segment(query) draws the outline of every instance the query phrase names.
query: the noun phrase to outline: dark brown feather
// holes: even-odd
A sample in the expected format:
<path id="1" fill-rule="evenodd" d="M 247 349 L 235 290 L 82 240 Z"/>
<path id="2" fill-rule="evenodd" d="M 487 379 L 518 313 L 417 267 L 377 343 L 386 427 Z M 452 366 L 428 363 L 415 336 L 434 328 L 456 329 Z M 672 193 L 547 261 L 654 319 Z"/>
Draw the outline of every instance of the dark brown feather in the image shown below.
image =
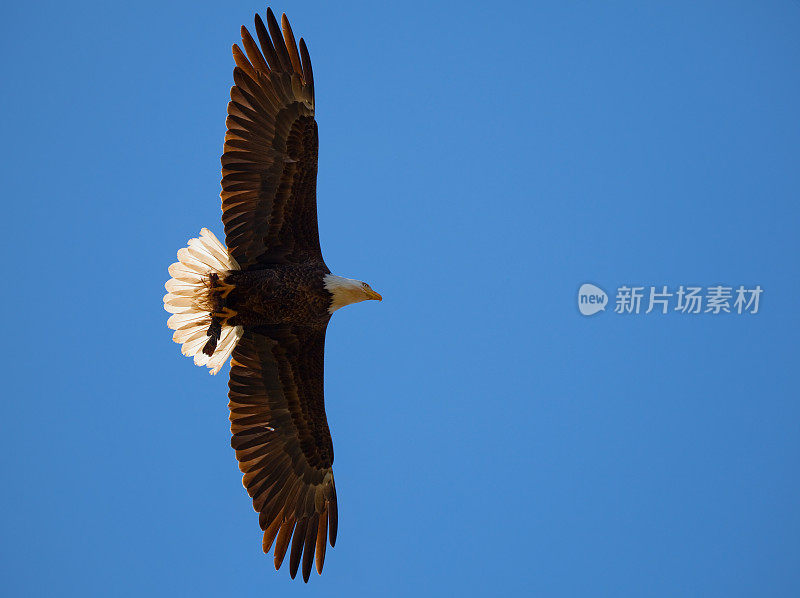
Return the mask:
<path id="1" fill-rule="evenodd" d="M 316 542 L 316 567 L 318 574 L 322 573 L 326 551 L 327 543 L 328 514 L 326 509 L 320 515 L 319 519 Z"/>
<path id="2" fill-rule="evenodd" d="M 268 6 L 266 15 L 268 28 L 281 65 L 281 71 L 286 72 L 291 72 L 291 63 L 280 28 L 271 9 Z"/>
<path id="3" fill-rule="evenodd" d="M 257 69 L 267 74 L 271 71 L 264 57 L 256 45 L 252 37 L 246 27 L 242 26 L 241 29 L 241 36 L 244 47 L 251 64 Z"/>
<path id="4" fill-rule="evenodd" d="M 233 352 L 229 385 L 232 444 L 243 473 L 243 482 L 259 515 L 260 527 L 265 530 L 262 546 L 267 552 L 274 543 L 275 568 L 281 567 L 291 537 L 290 574 L 296 575 L 302 555 L 303 577 L 307 580 L 316 554 L 317 571 L 322 569 L 329 529 L 331 545 L 335 542 L 336 520 L 336 498 L 332 471 L 333 449 L 324 409 L 323 380 L 325 326 L 262 326 L 255 330 L 246 330 Z"/>
<path id="5" fill-rule="evenodd" d="M 253 70 L 252 65 L 237 44 L 233 44 L 232 49 L 234 60 L 237 66 L 249 72 Z"/>
<path id="6" fill-rule="evenodd" d="M 276 541 L 274 555 L 274 564 L 277 571 L 280 568 L 286 553 L 294 528 L 294 519 L 286 521 L 281 525 Z"/>
<path id="7" fill-rule="evenodd" d="M 262 544 L 262 548 L 263 552 L 268 554 L 270 550 L 274 540 L 277 534 L 280 529 L 281 522 L 276 518 L 271 525 L 264 531 Z"/>
<path id="8" fill-rule="evenodd" d="M 305 542 L 303 552 L 302 567 L 302 571 L 304 582 L 308 581 L 314 559 L 315 547 L 317 536 L 318 516 L 313 515 L 308 518 L 308 526 L 305 533 Z"/>
<path id="9" fill-rule="evenodd" d="M 256 14 L 254 19 L 256 32 L 263 53 L 271 69 L 280 70 L 280 63 L 274 47 L 266 28 L 259 14 Z"/>
<path id="10" fill-rule="evenodd" d="M 290 26 L 283 16 L 283 31 L 269 9 L 266 26 L 257 15 L 254 26 L 261 49 L 246 28 L 241 28 L 244 51 L 237 45 L 233 46 L 235 84 L 231 91 L 222 166 L 222 206 L 228 250 L 244 270 L 288 263 L 322 262 L 317 226 L 316 185 L 318 141 L 314 110 L 313 75 L 307 49 L 303 41 L 298 49 Z"/>
<path id="11" fill-rule="evenodd" d="M 303 71 L 294 36 L 290 25 L 288 19 L 285 14 L 282 14 L 281 23 L 283 36 L 285 43 L 293 69 L 297 73 L 302 74 Z"/>
<path id="12" fill-rule="evenodd" d="M 336 497 L 335 488 L 332 479 L 331 486 L 331 494 L 329 508 L 328 523 L 330 543 L 331 547 L 334 547 L 336 541 L 338 529 L 338 507 Z"/>
<path id="13" fill-rule="evenodd" d="M 308 522 L 308 518 L 303 518 L 298 523 L 295 529 L 291 547 L 290 558 L 290 575 L 293 580 L 295 578 L 300 562 L 302 552 L 305 542 L 305 535 Z"/>
<path id="14" fill-rule="evenodd" d="M 313 72 L 309 54 L 304 40 L 302 37 L 299 42 L 299 49 L 301 57 L 304 81 L 309 86 L 313 92 L 314 81 L 313 80 Z"/>

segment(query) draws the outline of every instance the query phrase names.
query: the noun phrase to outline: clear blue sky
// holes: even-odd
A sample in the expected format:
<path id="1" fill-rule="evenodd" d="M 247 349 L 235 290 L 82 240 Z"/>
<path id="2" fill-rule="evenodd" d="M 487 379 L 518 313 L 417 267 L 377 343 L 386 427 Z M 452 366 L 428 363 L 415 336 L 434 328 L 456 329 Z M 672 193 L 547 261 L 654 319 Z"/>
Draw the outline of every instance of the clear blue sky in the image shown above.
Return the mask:
<path id="1" fill-rule="evenodd" d="M 339 541 L 308 586 L 273 570 L 229 443 L 226 367 L 217 378 L 190 363 L 171 340 L 160 298 L 176 251 L 204 225 L 222 234 L 218 197 L 225 108 L 232 79 L 231 45 L 263 2 L 25 2 L 6 5 L 1 27 L 4 235 L 2 455 L 3 489 L 0 495 L 0 593 L 11 596 L 599 596 L 800 596 L 800 377 L 798 373 L 800 217 L 800 2 L 550 2 L 286 2 L 274 6 L 308 42 L 316 76 L 320 136 L 319 217 L 325 260 L 337 273 L 369 281 L 386 299 L 340 310 L 328 329 L 326 363 L 326 406 L 335 444 L 340 516 Z M 759 314 L 579 315 L 575 292 L 586 281 L 614 292 L 619 285 L 762 285 Z"/>

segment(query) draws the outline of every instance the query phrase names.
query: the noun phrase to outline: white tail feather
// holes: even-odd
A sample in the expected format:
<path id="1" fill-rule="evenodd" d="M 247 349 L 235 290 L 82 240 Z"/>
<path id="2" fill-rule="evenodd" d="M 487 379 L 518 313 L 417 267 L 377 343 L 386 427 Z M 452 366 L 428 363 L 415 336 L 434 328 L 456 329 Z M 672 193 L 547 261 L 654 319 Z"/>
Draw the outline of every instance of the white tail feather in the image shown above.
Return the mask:
<path id="1" fill-rule="evenodd" d="M 187 356 L 193 356 L 195 365 L 209 367 L 212 375 L 217 374 L 232 352 L 243 332 L 242 327 L 223 326 L 220 337 L 213 355 L 209 356 L 201 352 L 209 338 L 206 334 L 211 323 L 211 315 L 208 309 L 208 278 L 211 273 L 223 273 L 240 268 L 236 260 L 229 255 L 226 248 L 211 231 L 203 227 L 198 238 L 189 239 L 188 246 L 178 250 L 178 261 L 169 267 L 169 274 L 173 277 L 164 285 L 168 292 L 164 297 L 164 309 L 172 314 L 167 323 L 169 328 L 174 330 L 173 340 L 182 345 L 182 353 Z"/>

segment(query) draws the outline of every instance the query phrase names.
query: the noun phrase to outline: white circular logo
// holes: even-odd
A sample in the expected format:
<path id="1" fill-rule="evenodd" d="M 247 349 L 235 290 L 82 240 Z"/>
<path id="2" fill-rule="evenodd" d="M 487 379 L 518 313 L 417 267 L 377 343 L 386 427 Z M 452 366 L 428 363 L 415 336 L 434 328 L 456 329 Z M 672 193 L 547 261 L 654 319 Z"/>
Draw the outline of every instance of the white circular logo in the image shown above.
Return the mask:
<path id="1" fill-rule="evenodd" d="M 607 294 L 601 288 L 589 283 L 583 283 L 579 289 L 578 294 L 578 308 L 581 314 L 585 316 L 590 316 L 596 314 L 597 312 L 605 310 L 608 300 Z"/>

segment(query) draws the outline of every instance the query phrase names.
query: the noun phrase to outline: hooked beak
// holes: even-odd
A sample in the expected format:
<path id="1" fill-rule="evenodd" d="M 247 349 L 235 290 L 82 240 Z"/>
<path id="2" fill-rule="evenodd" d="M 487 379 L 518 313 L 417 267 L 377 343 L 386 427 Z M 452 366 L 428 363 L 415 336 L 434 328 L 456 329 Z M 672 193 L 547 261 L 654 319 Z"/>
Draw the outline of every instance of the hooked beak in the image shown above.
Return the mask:
<path id="1" fill-rule="evenodd" d="M 368 299 L 382 301 L 382 296 L 378 293 L 371 289 L 370 289 L 366 291 Z"/>

